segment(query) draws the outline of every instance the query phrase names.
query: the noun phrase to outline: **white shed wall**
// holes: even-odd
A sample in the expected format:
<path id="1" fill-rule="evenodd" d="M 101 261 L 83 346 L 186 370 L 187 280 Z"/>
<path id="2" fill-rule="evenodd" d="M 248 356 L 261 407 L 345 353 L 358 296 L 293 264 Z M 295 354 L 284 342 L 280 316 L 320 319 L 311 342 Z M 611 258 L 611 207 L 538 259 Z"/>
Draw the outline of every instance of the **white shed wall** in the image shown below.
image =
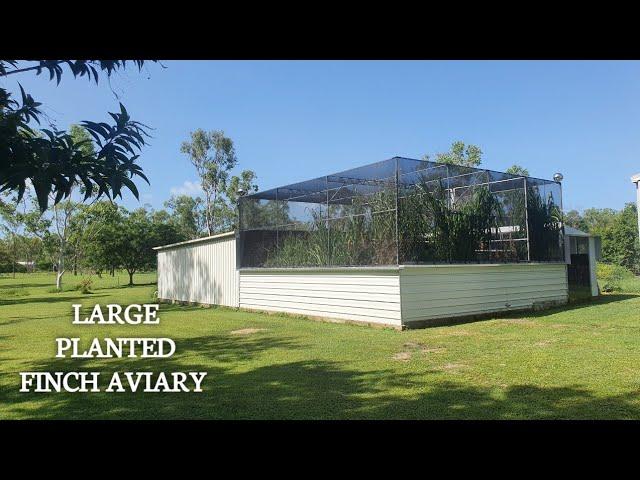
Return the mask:
<path id="1" fill-rule="evenodd" d="M 158 295 L 160 299 L 194 302 L 198 303 L 238 307 L 238 273 L 236 269 L 236 247 L 235 236 L 227 235 L 204 241 L 179 245 L 158 251 Z"/>
<path id="2" fill-rule="evenodd" d="M 342 269 L 333 271 L 321 270 L 277 270 L 273 269 L 245 270 L 240 271 L 240 307 L 259 310 L 288 312 L 297 314 L 401 326 L 399 277 L 397 270 L 378 270 L 370 267 L 369 269 Z"/>
<path id="3" fill-rule="evenodd" d="M 400 269 L 400 283 L 403 324 L 413 321 L 481 314 L 508 310 L 530 308 L 539 303 L 547 302 L 566 303 L 568 296 L 566 264 L 545 264 L 495 265 L 406 266 Z"/>

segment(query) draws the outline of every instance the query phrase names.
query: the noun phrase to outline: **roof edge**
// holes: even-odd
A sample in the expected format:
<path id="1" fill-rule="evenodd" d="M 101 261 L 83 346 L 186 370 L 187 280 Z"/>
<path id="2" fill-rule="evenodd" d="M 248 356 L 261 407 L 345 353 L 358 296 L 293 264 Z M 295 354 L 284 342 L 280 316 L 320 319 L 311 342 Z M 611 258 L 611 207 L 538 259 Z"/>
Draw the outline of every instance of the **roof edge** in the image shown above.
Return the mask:
<path id="1" fill-rule="evenodd" d="M 235 236 L 235 231 L 227 232 L 210 236 L 181 242 L 170 244 L 160 246 L 152 247 L 156 251 L 188 245 L 200 243 L 205 243 L 209 241 L 232 236 Z"/>

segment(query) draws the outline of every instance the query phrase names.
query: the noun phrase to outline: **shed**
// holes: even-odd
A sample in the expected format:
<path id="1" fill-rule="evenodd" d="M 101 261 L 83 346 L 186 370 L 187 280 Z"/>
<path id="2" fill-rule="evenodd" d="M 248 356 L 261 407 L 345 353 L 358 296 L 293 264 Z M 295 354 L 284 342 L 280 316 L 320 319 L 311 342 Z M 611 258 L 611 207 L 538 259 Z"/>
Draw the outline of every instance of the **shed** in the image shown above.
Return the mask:
<path id="1" fill-rule="evenodd" d="M 568 279 L 569 289 L 575 289 L 579 290 L 581 287 L 588 288 L 591 296 L 598 296 L 599 292 L 596 273 L 596 261 L 601 259 L 601 244 L 600 237 L 590 234 L 569 226 L 565 226 L 565 257 L 568 268 Z"/>
<path id="2" fill-rule="evenodd" d="M 399 328 L 423 325 L 445 319 L 564 304 L 568 297 L 567 268 L 561 210 L 561 185 L 557 182 L 501 172 L 399 157 L 242 197 L 239 202 L 239 231 L 158 248 L 159 298 L 234 306 L 246 309 L 281 312 L 391 326 Z"/>
<path id="3" fill-rule="evenodd" d="M 158 265 L 158 299 L 166 300 L 238 307 L 238 272 L 236 262 L 236 249 L 235 232 L 229 232 L 208 237 L 162 246 L 153 248 L 157 251 Z"/>

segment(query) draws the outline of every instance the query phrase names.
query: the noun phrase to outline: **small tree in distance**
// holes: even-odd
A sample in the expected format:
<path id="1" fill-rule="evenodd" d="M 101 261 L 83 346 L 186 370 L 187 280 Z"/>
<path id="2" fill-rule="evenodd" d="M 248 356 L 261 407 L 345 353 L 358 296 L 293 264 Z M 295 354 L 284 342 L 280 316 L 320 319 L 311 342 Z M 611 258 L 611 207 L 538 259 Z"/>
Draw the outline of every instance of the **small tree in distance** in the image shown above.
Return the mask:
<path id="1" fill-rule="evenodd" d="M 229 172 L 237 163 L 234 145 L 232 140 L 224 135 L 223 131 L 213 131 L 207 132 L 202 129 L 198 129 L 190 134 L 190 140 L 182 143 L 181 152 L 188 155 L 200 178 L 201 185 L 204 195 L 204 210 L 206 227 L 209 236 L 219 231 L 220 223 L 221 200 L 220 195 L 225 191 Z"/>
<path id="2" fill-rule="evenodd" d="M 436 154 L 435 162 L 472 167 L 477 167 L 481 164 L 483 151 L 477 146 L 472 144 L 466 144 L 462 141 L 453 141 L 450 151 Z M 430 155 L 426 154 L 422 158 L 423 160 L 430 161 L 431 159 Z"/>
<path id="3" fill-rule="evenodd" d="M 529 172 L 528 169 L 516 164 L 515 164 L 505 170 L 505 172 L 514 175 L 525 176 L 529 176 Z"/>

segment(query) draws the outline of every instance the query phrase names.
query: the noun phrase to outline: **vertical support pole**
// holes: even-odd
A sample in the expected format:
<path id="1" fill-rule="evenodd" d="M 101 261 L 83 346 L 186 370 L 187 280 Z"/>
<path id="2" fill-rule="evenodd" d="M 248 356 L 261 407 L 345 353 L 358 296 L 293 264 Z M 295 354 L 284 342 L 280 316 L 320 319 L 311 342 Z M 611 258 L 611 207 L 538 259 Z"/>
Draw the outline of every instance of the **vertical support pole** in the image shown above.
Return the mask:
<path id="1" fill-rule="evenodd" d="M 637 205 L 638 221 L 639 237 L 640 235 L 640 180 L 635 183 L 636 187 L 637 197 Z"/>
<path id="2" fill-rule="evenodd" d="M 400 265 L 399 250 L 399 221 L 398 217 L 399 213 L 398 210 L 399 198 L 398 200 L 399 192 L 399 160 L 396 156 L 395 175 L 395 233 L 396 253 L 397 265 Z"/>
<path id="3" fill-rule="evenodd" d="M 640 180 L 635 183 L 636 187 L 637 197 L 636 201 L 637 203 L 638 223 L 639 235 L 640 237 Z"/>
<path id="4" fill-rule="evenodd" d="M 242 246 L 243 236 L 241 235 L 242 227 L 242 208 L 241 210 L 242 202 L 242 195 L 238 199 L 238 206 L 237 204 L 238 212 L 238 221 L 235 238 L 236 238 L 236 271 L 240 268 L 242 257 Z"/>
<path id="5" fill-rule="evenodd" d="M 596 273 L 596 256 L 595 239 L 592 235 L 588 239 L 589 265 L 591 296 L 598 296 L 599 292 Z"/>
<path id="6" fill-rule="evenodd" d="M 563 199 L 562 184 L 561 182 L 557 182 L 559 186 L 560 190 L 560 214 L 561 230 L 560 228 L 561 236 L 559 248 L 566 253 L 566 249 L 564 247 L 564 242 L 566 241 L 565 236 L 564 220 Z M 565 262 L 566 264 L 566 257 Z"/>
<path id="7" fill-rule="evenodd" d="M 454 193 L 451 188 L 450 175 L 449 167 L 447 164 L 446 168 L 447 184 L 447 205 L 450 209 L 451 208 L 453 207 L 454 199 L 453 197 Z"/>
<path id="8" fill-rule="evenodd" d="M 524 185 L 525 215 L 526 232 L 527 252 L 527 261 L 529 262 L 531 261 L 530 248 L 529 230 L 528 215 L 528 188 L 527 179 L 525 176 L 523 180 Z"/>
<path id="9" fill-rule="evenodd" d="M 278 193 L 280 189 L 276 188 L 276 200 L 275 198 L 276 206 L 276 252 L 278 252 L 279 248 L 279 224 L 281 220 L 280 219 L 280 208 L 279 197 Z"/>
<path id="10" fill-rule="evenodd" d="M 488 236 L 488 246 L 489 250 L 488 259 L 490 263 L 494 256 L 492 247 L 494 244 L 493 237 L 492 228 L 490 225 Z M 484 171 L 486 176 L 485 180 L 489 194 L 493 197 L 491 177 L 488 169 Z M 495 225 L 496 231 L 496 236 L 498 231 L 498 225 L 496 220 Z M 479 259 L 478 260 L 479 263 Z"/>
<path id="11" fill-rule="evenodd" d="M 329 195 L 328 176 L 325 176 L 326 200 L 326 215 L 327 237 L 327 266 L 332 265 L 332 259 L 333 255 L 331 253 L 330 230 L 330 223 L 329 200 Z"/>

